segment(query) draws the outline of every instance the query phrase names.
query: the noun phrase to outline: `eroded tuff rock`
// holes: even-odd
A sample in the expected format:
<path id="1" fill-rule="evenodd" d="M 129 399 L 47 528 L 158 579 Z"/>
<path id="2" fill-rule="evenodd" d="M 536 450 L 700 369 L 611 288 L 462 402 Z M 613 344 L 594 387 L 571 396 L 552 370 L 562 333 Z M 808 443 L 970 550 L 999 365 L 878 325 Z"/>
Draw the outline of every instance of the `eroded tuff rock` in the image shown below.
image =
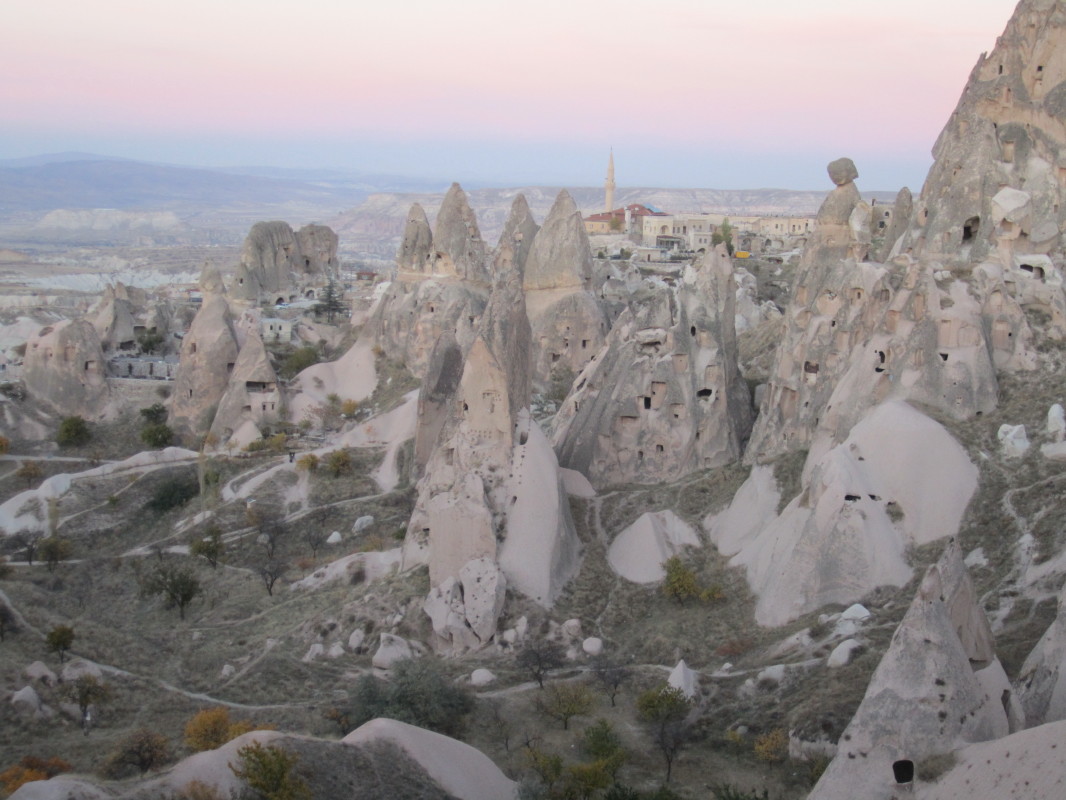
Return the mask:
<path id="1" fill-rule="evenodd" d="M 861 797 L 870 800 L 890 800 L 899 791 L 892 765 L 908 761 L 912 765 L 931 756 L 950 752 L 961 743 L 987 741 L 1005 736 L 1020 722 L 1017 702 L 1013 700 L 1005 672 L 992 652 L 987 620 L 974 600 L 974 592 L 955 541 L 950 542 L 939 562 L 928 570 L 916 596 L 872 678 L 861 705 L 840 739 L 838 752 L 811 793 L 810 800 L 828 800 Z"/>
<path id="2" fill-rule="evenodd" d="M 751 426 L 752 410 L 747 387 L 738 370 L 734 316 L 736 290 L 730 260 L 722 245 L 687 270 L 677 288 L 663 284 L 645 288 L 615 322 L 602 353 L 580 375 L 556 417 L 554 438 L 561 465 L 585 474 L 595 486 L 602 487 L 613 483 L 674 481 L 694 470 L 720 466 L 738 459 Z"/>
<path id="3" fill-rule="evenodd" d="M 114 287 L 109 286 L 92 316 L 92 323 L 97 332 L 102 349 L 106 352 L 123 351 L 133 351 L 136 347 L 136 338 L 133 305 L 128 299 L 117 297 Z"/>
<path id="4" fill-rule="evenodd" d="M 568 192 L 563 190 L 559 194 L 542 226 L 535 236 L 526 260 L 522 281 L 533 339 L 534 386 L 540 391 L 548 390 L 553 380 L 567 384 L 594 357 L 603 345 L 609 325 L 601 305 L 591 290 L 592 262 L 590 248 L 581 215 Z"/>
<path id="5" fill-rule="evenodd" d="M 1025 711 L 1026 723 L 1031 726 L 1066 720 L 1066 610 L 1066 590 L 1060 594 L 1056 619 L 1027 657 L 1021 669 L 1018 681 L 1020 698 Z"/>
<path id="6" fill-rule="evenodd" d="M 1003 271 L 988 264 L 976 272 L 973 281 L 952 280 L 909 256 L 896 257 L 888 266 L 861 261 L 870 242 L 855 218 L 865 219 L 852 183 L 833 189 L 820 212 L 816 229 L 802 259 L 793 294 L 785 313 L 786 326 L 745 458 L 750 462 L 764 461 L 791 450 L 807 448 L 820 453 L 844 440 L 851 428 L 872 406 L 893 398 L 923 402 L 961 419 L 993 409 L 998 399 L 996 368 L 1024 368 L 1032 365 L 1030 328 Z"/>
<path id="7" fill-rule="evenodd" d="M 297 233 L 284 221 L 257 222 L 246 237 L 230 294 L 237 298 L 256 301 L 285 302 L 307 294 L 314 296 L 314 287 L 324 285 L 337 268 L 337 238 L 335 233 L 326 226 L 307 225 Z"/>
<path id="8" fill-rule="evenodd" d="M 913 573 L 904 555 L 909 546 L 926 544 L 957 532 L 967 505 L 977 486 L 977 471 L 964 450 L 943 427 L 903 402 L 887 402 L 875 408 L 852 429 L 846 441 L 819 456 L 812 452 L 804 469 L 801 492 L 777 515 L 774 511 L 779 497 L 770 466 L 757 466 L 726 511 L 705 523 L 720 552 L 732 558 L 731 563 L 745 567 L 750 586 L 758 597 L 755 614 L 758 624 L 776 626 L 830 603 L 852 604 L 881 585 L 904 586 Z"/>
<path id="9" fill-rule="evenodd" d="M 431 233 L 424 212 L 417 203 L 412 207 L 397 258 L 397 276 L 373 309 L 362 336 L 381 348 L 392 357 L 402 361 L 413 374 L 420 378 L 425 376 L 430 356 L 439 337 L 446 332 L 452 334 L 463 353 L 471 346 L 488 299 L 490 283 L 486 251 L 465 194 L 457 184 L 453 184 L 438 215 L 436 233 Z"/>
<path id="10" fill-rule="evenodd" d="M 85 319 L 62 321 L 43 328 L 27 341 L 23 372 L 27 393 L 33 398 L 61 415 L 78 415 L 88 419 L 99 419 L 111 412 L 111 393 L 106 377 L 105 358 L 96 329 Z"/>
<path id="11" fill-rule="evenodd" d="M 519 591 L 538 591 L 537 600 L 549 606 L 559 582 L 568 578 L 570 565 L 558 561 L 575 548 L 559 544 L 574 537 L 565 496 L 551 450 L 545 446 L 538 453 L 536 475 L 521 469 L 531 442 L 536 440 L 527 411 L 530 399 L 529 326 L 512 254 L 505 248 L 498 263 L 500 275 L 472 346 L 465 357 L 458 385 L 448 402 L 447 391 L 441 393 L 450 408 L 418 487 L 418 496 L 404 545 L 404 568 L 428 562 L 432 590 L 427 602 L 439 648 L 455 652 L 482 646 L 493 636 L 505 585 L 513 577 Z M 501 569 L 510 559 L 498 558 L 498 542 L 514 535 L 515 545 L 532 549 L 510 574 Z M 521 503 L 537 508 L 536 526 L 512 512 Z M 446 344 L 435 351 L 442 362 L 455 354 Z M 443 364 L 431 366 L 430 374 L 442 374 L 451 368 Z M 555 519 L 542 517 L 544 508 L 555 508 Z"/>
<path id="12" fill-rule="evenodd" d="M 993 50 L 978 59 L 956 108 L 933 148 L 934 161 L 915 207 L 911 227 L 897 249 L 957 270 L 996 256 L 1007 268 L 1016 256 L 1030 254 L 1063 255 L 1061 234 L 1066 217 L 1063 189 L 1066 100 L 1066 61 L 1061 54 L 1066 21 L 1066 8 L 1053 0 L 1022 0 Z M 1004 205 L 995 199 L 1010 198 Z"/>
<path id="13" fill-rule="evenodd" d="M 282 398 L 278 386 L 278 379 L 257 330 L 248 334 L 237 356 L 225 391 L 220 400 L 210 431 L 221 445 L 232 441 L 240 448 L 261 437 L 263 427 L 278 422 Z"/>
<path id="14" fill-rule="evenodd" d="M 180 354 L 180 363 L 174 382 L 169 417 L 172 426 L 181 434 L 195 436 L 209 431 L 219 402 L 228 387 L 231 373 L 237 361 L 238 345 L 227 302 L 222 296 L 213 294 L 204 296 L 203 304 L 185 335 Z"/>
<path id="15" fill-rule="evenodd" d="M 526 198 L 524 194 L 519 193 L 515 197 L 506 220 L 497 245 L 497 252 L 508 246 L 513 254 L 513 262 L 520 276 L 524 275 L 526 262 L 539 228 L 533 217 Z"/>

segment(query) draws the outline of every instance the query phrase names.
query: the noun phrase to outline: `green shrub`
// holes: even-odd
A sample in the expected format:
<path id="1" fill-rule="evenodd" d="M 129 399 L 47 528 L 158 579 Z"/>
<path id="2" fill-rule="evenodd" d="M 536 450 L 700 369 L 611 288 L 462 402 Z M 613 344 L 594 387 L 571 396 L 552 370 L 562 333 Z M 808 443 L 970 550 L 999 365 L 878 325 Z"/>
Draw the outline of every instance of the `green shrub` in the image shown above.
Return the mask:
<path id="1" fill-rule="evenodd" d="M 166 423 L 168 414 L 167 410 L 162 403 L 156 403 L 149 407 L 140 409 L 140 413 L 146 425 L 157 425 Z"/>
<path id="2" fill-rule="evenodd" d="M 238 749 L 238 764 L 228 764 L 234 775 L 247 784 L 250 789 L 266 800 L 311 800 L 312 795 L 308 786 L 296 773 L 298 756 L 274 745 L 265 746 L 257 741 Z"/>
<path id="3" fill-rule="evenodd" d="M 283 360 L 279 368 L 278 373 L 279 377 L 287 380 L 292 378 L 308 367 L 313 365 L 319 361 L 319 354 L 316 348 L 310 346 L 306 346 L 297 349 Z"/>
<path id="4" fill-rule="evenodd" d="M 87 422 L 79 416 L 72 416 L 62 419 L 56 437 L 57 444 L 62 447 L 77 447 L 87 444 L 93 436 Z"/>
<path id="5" fill-rule="evenodd" d="M 172 444 L 174 436 L 173 430 L 169 426 L 164 423 L 146 425 L 140 432 L 140 437 L 143 442 L 153 449 L 159 449 L 167 447 Z"/>
<path id="6" fill-rule="evenodd" d="M 153 494 L 152 498 L 146 503 L 146 508 L 159 513 L 163 513 L 169 510 L 183 505 L 188 501 L 199 494 L 199 488 L 197 480 L 191 477 L 170 478 L 158 487 Z"/>
<path id="7" fill-rule="evenodd" d="M 354 728 L 376 717 L 387 717 L 455 737 L 461 733 L 465 715 L 473 709 L 473 700 L 467 688 L 452 683 L 444 674 L 438 662 L 430 658 L 403 659 L 394 665 L 391 678 L 387 683 L 371 675 L 365 675 L 356 683 L 354 703 L 349 717 Z"/>

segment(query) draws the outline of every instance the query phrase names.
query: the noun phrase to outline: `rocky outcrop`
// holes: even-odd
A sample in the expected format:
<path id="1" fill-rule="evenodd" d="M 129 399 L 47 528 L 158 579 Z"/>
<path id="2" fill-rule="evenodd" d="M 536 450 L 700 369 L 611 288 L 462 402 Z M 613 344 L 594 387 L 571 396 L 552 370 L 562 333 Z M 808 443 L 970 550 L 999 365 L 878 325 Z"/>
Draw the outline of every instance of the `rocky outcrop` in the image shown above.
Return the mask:
<path id="1" fill-rule="evenodd" d="M 1066 720 L 1066 591 L 1060 594 L 1056 619 L 1027 657 L 1021 669 L 1018 682 L 1020 698 L 1025 712 L 1026 723 L 1031 726 Z"/>
<path id="2" fill-rule="evenodd" d="M 1002 667 L 991 652 L 987 621 L 974 599 L 974 592 L 955 541 L 950 542 L 938 563 L 928 570 L 916 596 L 872 678 L 864 698 L 840 740 L 838 752 L 811 793 L 810 800 L 829 800 L 861 797 L 870 800 L 887 800 L 898 796 L 899 783 L 911 782 L 915 763 L 929 757 L 950 752 L 961 743 L 986 741 L 1007 735 L 1018 722 L 1018 710 Z M 905 782 L 898 778 L 909 774 Z"/>
<path id="3" fill-rule="evenodd" d="M 535 599 L 549 606 L 560 580 L 566 580 L 574 536 L 565 497 L 550 448 L 542 447 L 538 452 L 536 476 L 522 470 L 525 450 L 540 432 L 531 433 L 527 409 L 530 402 L 529 325 L 511 252 L 505 248 L 498 260 L 498 280 L 475 339 L 462 364 L 461 376 L 449 402 L 447 390 L 440 393 L 450 407 L 418 488 L 418 496 L 404 545 L 404 568 L 428 562 L 432 590 L 425 607 L 433 622 L 438 649 L 457 652 L 482 646 L 495 634 L 495 623 L 501 608 L 504 587 L 514 574 L 518 590 L 536 592 Z M 430 374 L 442 374 L 452 369 L 443 363 L 454 356 L 454 350 L 446 345 L 435 351 L 441 363 L 430 366 Z M 518 547 L 518 568 L 510 574 L 501 568 L 513 557 L 504 558 L 497 549 L 504 540 L 504 553 Z M 536 524 L 520 518 L 516 510 L 521 502 L 524 511 L 537 509 Z M 543 509 L 556 508 L 556 517 L 544 525 Z M 510 549 L 505 540 L 514 535 L 516 541 Z"/>
<path id="4" fill-rule="evenodd" d="M 336 234 L 326 226 L 308 225 L 295 234 L 287 222 L 280 221 L 255 223 L 245 240 L 240 260 L 230 290 L 232 296 L 246 300 L 270 302 L 285 302 L 304 296 L 314 296 L 314 287 L 324 285 L 338 267 Z"/>
<path id="5" fill-rule="evenodd" d="M 873 410 L 853 428 L 844 442 L 818 457 L 812 452 L 805 465 L 801 491 L 777 516 L 773 512 L 776 498 L 769 466 L 756 468 L 727 511 L 707 521 L 707 527 L 720 552 L 746 568 L 749 583 L 758 598 L 755 617 L 761 625 L 777 626 L 828 603 L 852 604 L 880 585 L 904 586 L 913 573 L 905 558 L 906 548 L 955 534 L 977 485 L 977 471 L 962 448 L 942 426 L 902 402 L 886 402 Z"/>
<path id="6" fill-rule="evenodd" d="M 445 331 L 438 339 L 430 358 L 426 376 L 423 380 L 418 399 L 418 416 L 415 443 L 415 478 L 420 477 L 437 443 L 443 427 L 449 416 L 463 371 L 463 353 L 452 333 Z"/>
<path id="7" fill-rule="evenodd" d="M 227 302 L 221 295 L 207 295 L 183 340 L 178 371 L 175 377 L 170 408 L 170 423 L 181 435 L 198 436 L 207 432 L 211 427 L 216 409 L 226 390 L 238 357 L 238 345 Z"/>
<path id="8" fill-rule="evenodd" d="M 221 446 L 231 442 L 240 448 L 261 437 L 264 428 L 279 421 L 282 400 L 277 377 L 258 331 L 248 334 L 236 358 L 226 389 L 219 402 L 210 431 Z"/>
<path id="9" fill-rule="evenodd" d="M 432 351 L 441 335 L 449 332 L 463 352 L 470 348 L 488 300 L 490 281 L 486 251 L 465 194 L 458 184 L 453 184 L 438 215 L 436 231 L 431 234 L 424 210 L 416 203 L 411 209 L 397 258 L 397 276 L 373 309 L 362 336 L 405 364 L 419 379 L 425 376 Z"/>
<path id="10" fill-rule="evenodd" d="M 934 161 L 915 207 L 911 225 L 898 250 L 958 271 L 991 258 L 1012 269 L 1014 257 L 1029 254 L 1062 255 L 1062 232 L 1066 218 L 1062 179 L 1066 164 L 1063 151 L 1066 141 L 1062 120 L 1066 110 L 1066 63 L 1059 56 L 1066 27 L 1066 9 L 1052 0 L 1022 0 L 992 52 L 982 55 L 973 69 L 957 106 L 934 146 Z"/>
<path id="11" fill-rule="evenodd" d="M 609 327 L 605 314 L 591 288 L 592 262 L 590 248 L 581 215 L 569 194 L 564 189 L 559 194 L 541 228 L 536 234 L 526 260 L 522 279 L 533 339 L 534 386 L 540 391 L 548 391 L 554 379 L 564 393 L 571 379 L 594 358 L 604 342 Z"/>
<path id="12" fill-rule="evenodd" d="M 96 329 L 89 321 L 81 320 L 65 320 L 43 328 L 27 341 L 23 370 L 23 377 L 28 395 L 61 416 L 77 415 L 87 419 L 99 419 L 111 413 L 111 393 L 106 377 L 105 357 Z"/>
<path id="13" fill-rule="evenodd" d="M 519 193 L 514 198 L 497 245 L 497 252 L 508 246 L 513 254 L 513 260 L 519 275 L 524 275 L 526 262 L 539 228 L 532 214 L 524 194 Z"/>
<path id="14" fill-rule="evenodd" d="M 1004 273 L 990 265 L 975 272 L 974 280 L 960 281 L 935 271 L 909 256 L 899 256 L 886 266 L 861 261 L 867 247 L 863 225 L 854 225 L 860 206 L 854 187 L 846 184 L 833 190 L 820 211 L 816 230 L 802 258 L 793 294 L 785 314 L 785 327 L 746 456 L 749 462 L 768 460 L 791 450 L 808 449 L 821 454 L 842 441 L 867 410 L 891 398 L 918 401 L 961 419 L 995 408 L 998 392 L 996 367 L 1025 368 L 1033 363 L 1028 347 L 1031 335 L 1023 311 L 1013 297 Z"/>
<path id="15" fill-rule="evenodd" d="M 730 260 L 722 245 L 686 270 L 679 286 L 651 285 L 633 297 L 629 308 L 617 320 L 601 353 L 580 375 L 556 417 L 554 439 L 562 466 L 584 473 L 597 488 L 616 483 L 673 481 L 695 470 L 720 466 L 738 459 L 752 423 L 752 409 L 748 389 L 738 369 L 735 330 L 735 287 Z"/>
<path id="16" fill-rule="evenodd" d="M 92 323 L 98 335 L 102 348 L 105 352 L 132 351 L 137 347 L 133 309 L 132 303 L 127 299 L 117 297 L 113 287 L 108 287 L 92 318 Z"/>

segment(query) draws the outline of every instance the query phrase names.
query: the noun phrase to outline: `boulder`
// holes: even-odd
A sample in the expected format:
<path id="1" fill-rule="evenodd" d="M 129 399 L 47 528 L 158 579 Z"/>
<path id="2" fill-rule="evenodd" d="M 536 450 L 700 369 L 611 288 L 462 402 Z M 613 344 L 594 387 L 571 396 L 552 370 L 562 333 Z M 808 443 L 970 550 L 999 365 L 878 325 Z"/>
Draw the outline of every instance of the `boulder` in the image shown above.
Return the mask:
<path id="1" fill-rule="evenodd" d="M 1050 407 L 1047 415 L 1046 432 L 1049 439 L 1055 443 L 1059 443 L 1063 441 L 1066 436 L 1066 414 L 1061 404 L 1055 403 Z"/>
<path id="2" fill-rule="evenodd" d="M 603 651 L 603 641 L 598 637 L 588 637 L 582 641 L 582 649 L 587 655 L 595 657 L 601 655 Z"/>
<path id="3" fill-rule="evenodd" d="M 837 645 L 830 654 L 826 661 L 826 666 L 831 669 L 846 666 L 850 661 L 854 651 L 862 647 L 861 643 L 854 639 L 849 638 Z"/>
<path id="4" fill-rule="evenodd" d="M 1027 452 L 1030 446 L 1030 442 L 1024 425 L 1013 425 L 1005 424 L 1000 426 L 997 435 L 1004 456 L 1008 458 L 1019 458 Z"/>
<path id="5" fill-rule="evenodd" d="M 27 719 L 43 719 L 53 715 L 51 711 L 43 702 L 32 686 L 26 686 L 11 694 L 10 704 L 17 715 Z"/>
<path id="6" fill-rule="evenodd" d="M 471 675 L 471 685 L 479 687 L 488 685 L 496 681 L 496 675 L 488 669 L 482 668 L 474 670 Z"/>
<path id="7" fill-rule="evenodd" d="M 57 681 L 56 674 L 46 665 L 42 662 L 36 661 L 29 665 L 23 670 L 22 675 L 33 683 L 39 683 L 49 687 L 55 686 Z"/>
<path id="8" fill-rule="evenodd" d="M 103 672 L 99 666 L 95 663 L 82 658 L 74 658 L 66 663 L 61 671 L 60 678 L 63 683 L 67 683 L 72 682 L 83 676 L 87 675 L 99 679 L 103 679 Z"/>
<path id="9" fill-rule="evenodd" d="M 387 633 L 382 633 L 379 646 L 372 658 L 372 665 L 377 668 L 384 669 L 389 669 L 398 661 L 413 658 L 413 653 L 409 643 L 403 638 Z"/>
<path id="10" fill-rule="evenodd" d="M 327 538 L 325 543 L 328 545 L 335 545 L 339 544 L 343 541 L 343 537 L 339 531 L 333 531 Z"/>

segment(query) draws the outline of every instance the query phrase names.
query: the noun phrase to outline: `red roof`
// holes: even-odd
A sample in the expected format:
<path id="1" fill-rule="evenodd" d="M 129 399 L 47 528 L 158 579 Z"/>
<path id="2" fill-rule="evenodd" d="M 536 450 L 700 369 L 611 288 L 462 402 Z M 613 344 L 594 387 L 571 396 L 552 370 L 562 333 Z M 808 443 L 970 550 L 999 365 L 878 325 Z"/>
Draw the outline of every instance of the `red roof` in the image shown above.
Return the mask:
<path id="1" fill-rule="evenodd" d="M 627 211 L 629 212 L 631 217 L 656 216 L 669 216 L 665 212 L 655 211 L 642 204 L 635 203 L 606 212 L 603 212 L 586 217 L 583 221 L 609 221 L 613 219 L 624 219 Z"/>

